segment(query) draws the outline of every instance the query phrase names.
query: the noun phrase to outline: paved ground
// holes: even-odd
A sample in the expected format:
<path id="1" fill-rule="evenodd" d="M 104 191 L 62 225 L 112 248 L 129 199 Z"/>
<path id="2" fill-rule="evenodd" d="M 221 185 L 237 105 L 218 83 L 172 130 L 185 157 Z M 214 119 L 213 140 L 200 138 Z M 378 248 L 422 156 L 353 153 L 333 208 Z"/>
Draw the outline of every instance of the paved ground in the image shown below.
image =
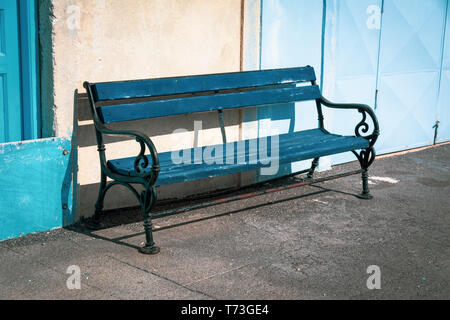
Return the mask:
<path id="1" fill-rule="evenodd" d="M 162 250 L 158 256 L 142 256 L 133 248 L 143 241 L 142 228 L 137 211 L 111 212 L 105 222 L 111 227 L 90 234 L 82 227 L 54 231 L 0 243 L 0 298 L 5 299 L 293 299 L 395 299 L 450 298 L 450 144 L 422 151 L 377 160 L 372 168 L 371 188 L 375 198 L 370 201 L 361 200 L 351 195 L 360 191 L 360 177 L 355 176 L 195 211 L 187 214 L 157 219 L 155 237 Z M 381 268 L 381 290 L 367 290 L 367 268 L 372 264 Z M 68 290 L 66 269 L 72 265 L 79 265 L 81 273 L 81 290 Z M 356 167 L 356 163 L 335 168 L 334 173 Z"/>

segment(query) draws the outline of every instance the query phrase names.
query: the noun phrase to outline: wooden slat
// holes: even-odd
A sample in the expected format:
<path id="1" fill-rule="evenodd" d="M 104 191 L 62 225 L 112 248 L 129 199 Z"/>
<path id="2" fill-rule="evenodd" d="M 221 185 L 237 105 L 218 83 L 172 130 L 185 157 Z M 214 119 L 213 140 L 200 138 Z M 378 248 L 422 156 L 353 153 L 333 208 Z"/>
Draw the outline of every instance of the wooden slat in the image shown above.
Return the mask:
<path id="1" fill-rule="evenodd" d="M 288 88 L 274 89 L 256 90 L 234 93 L 219 94 L 164 100 L 151 101 L 129 104 L 113 105 L 98 107 L 100 115 L 105 123 L 109 123 L 175 115 L 202 112 L 215 110 L 236 108 L 302 101 L 312 100 L 320 98 L 321 94 L 317 85 Z"/>
<path id="2" fill-rule="evenodd" d="M 133 98 L 141 98 L 170 95 L 221 90 L 253 87 L 282 84 L 303 82 L 316 80 L 314 69 L 311 66 L 303 67 L 269 70 L 227 73 L 204 75 L 163 78 L 155 79 L 99 83 L 93 84 L 93 93 L 95 101 L 102 101 Z"/>

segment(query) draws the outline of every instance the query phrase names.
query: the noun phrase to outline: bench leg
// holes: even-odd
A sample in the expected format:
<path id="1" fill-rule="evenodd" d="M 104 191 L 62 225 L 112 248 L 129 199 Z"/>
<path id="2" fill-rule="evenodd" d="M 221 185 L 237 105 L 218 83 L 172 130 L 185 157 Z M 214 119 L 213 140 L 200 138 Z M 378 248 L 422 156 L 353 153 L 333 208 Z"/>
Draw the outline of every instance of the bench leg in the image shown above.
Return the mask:
<path id="1" fill-rule="evenodd" d="M 138 249 L 140 253 L 147 254 L 156 254 L 160 252 L 160 248 L 155 245 L 153 238 L 153 233 L 152 231 L 153 225 L 150 213 L 152 207 L 156 200 L 156 191 L 154 187 L 149 187 L 141 193 L 141 198 L 140 202 L 144 217 L 144 227 L 145 231 L 146 241 L 144 246 Z"/>
<path id="2" fill-rule="evenodd" d="M 319 158 L 315 158 L 312 162 L 311 168 L 307 175 L 308 180 L 309 179 L 313 179 L 314 173 L 319 163 Z"/>
<path id="3" fill-rule="evenodd" d="M 368 182 L 368 177 L 369 177 L 367 169 L 363 169 L 362 176 L 362 178 L 363 190 L 361 194 L 357 195 L 358 198 L 364 199 L 366 200 L 371 199 L 374 197 L 370 193 Z"/>
<path id="4" fill-rule="evenodd" d="M 357 157 L 361 165 L 362 171 L 362 184 L 363 190 L 361 194 L 357 195 L 357 198 L 369 200 L 367 199 L 372 199 L 373 197 L 370 193 L 368 180 L 369 176 L 368 171 L 369 166 L 372 164 L 375 158 L 375 152 L 373 148 L 369 148 L 361 151 L 360 154 L 354 153 Z"/>

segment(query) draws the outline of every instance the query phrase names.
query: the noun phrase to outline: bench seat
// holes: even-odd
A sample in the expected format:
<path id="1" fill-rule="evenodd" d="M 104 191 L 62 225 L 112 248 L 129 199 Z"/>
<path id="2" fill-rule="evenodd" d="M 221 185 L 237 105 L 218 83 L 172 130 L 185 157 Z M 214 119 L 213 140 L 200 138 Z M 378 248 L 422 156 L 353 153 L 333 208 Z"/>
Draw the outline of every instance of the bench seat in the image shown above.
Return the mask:
<path id="1" fill-rule="evenodd" d="M 218 174 L 223 175 L 258 169 L 262 167 L 270 167 L 271 164 L 262 164 L 266 160 L 271 160 L 271 141 L 272 137 L 268 137 L 266 145 L 268 152 L 263 152 L 263 154 L 268 154 L 268 158 L 262 159 L 258 156 L 258 161 L 251 163 L 249 156 L 249 146 L 256 142 L 257 144 L 257 139 L 245 140 L 242 142 L 242 146 L 245 141 L 245 148 L 238 148 L 237 142 L 232 142 L 216 146 L 223 149 L 223 164 L 209 164 L 212 159 L 204 158 L 201 164 L 194 164 L 194 148 L 184 150 L 191 154 L 192 162 L 187 164 L 175 164 L 172 160 L 172 152 L 158 153 L 160 164 L 160 172 L 156 181 L 156 186 L 171 184 L 181 182 L 196 180 L 217 176 Z M 308 130 L 284 134 L 279 135 L 279 150 L 277 159 L 280 165 L 298 161 L 311 159 L 354 150 L 364 149 L 369 147 L 369 140 L 360 137 L 350 136 L 343 136 L 330 133 L 323 129 Z M 108 161 L 107 165 L 110 170 L 116 173 L 127 176 L 137 176 L 134 166 L 135 157 L 117 159 Z M 226 152 L 227 147 L 231 149 L 231 145 L 233 145 L 232 149 L 234 152 L 230 154 Z M 147 172 L 152 169 L 150 165 L 142 172 Z M 202 156 L 206 147 L 199 147 L 202 151 Z"/>

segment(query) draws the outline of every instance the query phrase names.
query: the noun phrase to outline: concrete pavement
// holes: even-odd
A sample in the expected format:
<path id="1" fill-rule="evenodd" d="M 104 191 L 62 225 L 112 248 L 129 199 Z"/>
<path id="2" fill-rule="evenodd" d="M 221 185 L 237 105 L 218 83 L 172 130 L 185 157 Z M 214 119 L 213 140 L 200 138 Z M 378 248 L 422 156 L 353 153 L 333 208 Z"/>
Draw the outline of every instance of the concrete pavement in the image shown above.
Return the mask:
<path id="1" fill-rule="evenodd" d="M 436 299 L 450 299 L 450 144 L 420 151 L 376 160 L 370 171 L 371 176 L 370 185 L 374 200 L 364 201 L 353 196 L 361 190 L 360 176 L 355 176 L 198 210 L 179 215 L 155 219 L 155 238 L 162 252 L 155 256 L 143 256 L 134 249 L 145 240 L 138 210 L 110 211 L 105 219 L 106 229 L 90 233 L 81 226 L 33 235 L 0 243 L 0 299 Z M 372 265 L 380 266 L 381 274 L 381 290 L 369 290 L 366 285 L 367 268 Z M 71 274 L 66 273 L 69 266 L 79 266 L 81 278 L 81 289 L 68 290 L 66 283 Z M 334 168 L 331 174 L 359 168 L 357 162 Z M 162 211 L 163 205 L 154 209 Z"/>

